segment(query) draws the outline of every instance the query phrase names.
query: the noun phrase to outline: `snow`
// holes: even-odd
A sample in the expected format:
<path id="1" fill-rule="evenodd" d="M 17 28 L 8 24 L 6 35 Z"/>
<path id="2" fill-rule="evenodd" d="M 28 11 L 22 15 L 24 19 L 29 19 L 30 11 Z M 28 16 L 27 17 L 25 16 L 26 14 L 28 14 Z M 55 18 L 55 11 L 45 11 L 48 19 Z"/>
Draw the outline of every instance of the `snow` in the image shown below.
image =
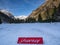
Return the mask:
<path id="1" fill-rule="evenodd" d="M 0 10 L 1 12 L 5 12 L 9 13 L 10 12 L 4 9 L 2 9 Z"/>
<path id="2" fill-rule="evenodd" d="M 10 12 L 4 9 L 1 9 L 0 11 L 3 12 L 3 13 L 8 15 L 9 13 Z"/>
<path id="3" fill-rule="evenodd" d="M 25 19 L 29 16 L 23 16 L 25 15 L 21 16 L 14 16 L 17 20 L 17 18 L 20 19 Z"/>
<path id="4" fill-rule="evenodd" d="M 1 12 L 12 18 L 14 18 L 14 16 L 10 13 L 12 12 L 8 12 L 10 11 L 4 9 L 0 9 L 0 13 Z"/>
<path id="5" fill-rule="evenodd" d="M 60 45 L 60 23 L 50 23 L 52 24 L 48 23 L 23 23 L 25 24 L 22 23 L 20 24 L 1 24 L 0 27 L 0 45 L 38 45 L 36 44 L 17 44 L 18 38 L 19 37 L 43 37 L 44 43 L 43 45 Z M 39 45 L 40 45 L 40 44 L 39 43 Z"/>

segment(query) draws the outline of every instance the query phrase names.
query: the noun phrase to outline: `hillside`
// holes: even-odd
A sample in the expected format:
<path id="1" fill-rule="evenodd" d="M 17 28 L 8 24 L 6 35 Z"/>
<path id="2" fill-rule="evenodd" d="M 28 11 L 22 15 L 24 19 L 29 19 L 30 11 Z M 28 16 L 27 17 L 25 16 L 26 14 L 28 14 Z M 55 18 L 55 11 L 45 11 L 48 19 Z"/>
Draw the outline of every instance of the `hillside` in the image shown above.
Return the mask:
<path id="1" fill-rule="evenodd" d="M 14 16 L 9 12 L 5 10 L 0 10 L 0 17 L 2 21 L 2 22 L 6 22 L 10 23 L 12 20 L 13 18 L 14 20 Z"/>
<path id="2" fill-rule="evenodd" d="M 42 5 L 35 10 L 29 15 L 27 19 L 32 18 L 33 18 L 37 21 L 41 22 L 44 21 L 42 22 L 46 21 L 50 22 L 53 21 L 53 22 L 57 21 L 55 22 L 59 21 L 60 23 L 59 19 L 60 21 L 60 0 L 46 0 Z"/>

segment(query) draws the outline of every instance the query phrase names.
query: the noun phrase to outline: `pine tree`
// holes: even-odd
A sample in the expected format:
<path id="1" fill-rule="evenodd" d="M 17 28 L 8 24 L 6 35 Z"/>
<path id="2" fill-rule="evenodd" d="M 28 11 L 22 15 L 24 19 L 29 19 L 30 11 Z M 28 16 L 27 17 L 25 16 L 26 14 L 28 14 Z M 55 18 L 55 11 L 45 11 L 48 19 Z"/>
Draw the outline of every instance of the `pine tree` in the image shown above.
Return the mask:
<path id="1" fill-rule="evenodd" d="M 0 25 L 2 22 L 0 18 L 0 20 Z"/>
<path id="2" fill-rule="evenodd" d="M 53 11 L 54 11 L 52 15 L 51 22 L 55 22 L 55 19 L 56 15 L 55 17 L 56 12 L 56 8 L 57 9 L 55 5 Z"/>
<path id="3" fill-rule="evenodd" d="M 38 22 L 42 22 L 42 18 L 40 13 L 38 17 Z"/>

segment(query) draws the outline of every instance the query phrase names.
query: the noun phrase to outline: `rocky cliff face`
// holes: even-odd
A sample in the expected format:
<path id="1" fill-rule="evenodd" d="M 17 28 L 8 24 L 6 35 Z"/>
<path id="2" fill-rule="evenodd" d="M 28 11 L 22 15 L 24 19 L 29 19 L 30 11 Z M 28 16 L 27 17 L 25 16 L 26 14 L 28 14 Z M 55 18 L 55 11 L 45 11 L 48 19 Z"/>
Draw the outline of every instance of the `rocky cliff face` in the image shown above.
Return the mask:
<path id="1" fill-rule="evenodd" d="M 29 18 L 33 18 L 37 21 L 48 21 L 46 20 L 55 21 L 59 21 L 60 19 L 60 0 L 46 0 L 43 4 L 31 13 L 28 17 Z"/>

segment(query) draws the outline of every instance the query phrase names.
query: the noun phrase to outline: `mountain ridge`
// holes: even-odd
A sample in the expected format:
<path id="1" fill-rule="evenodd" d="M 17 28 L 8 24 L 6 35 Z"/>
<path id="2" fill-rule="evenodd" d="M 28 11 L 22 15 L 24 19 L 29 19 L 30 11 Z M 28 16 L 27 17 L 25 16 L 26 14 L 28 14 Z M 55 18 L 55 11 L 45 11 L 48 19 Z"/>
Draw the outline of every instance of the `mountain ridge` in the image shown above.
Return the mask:
<path id="1" fill-rule="evenodd" d="M 48 0 L 46 1 L 39 7 L 31 13 L 28 17 L 29 18 L 35 18 L 36 21 L 40 21 L 38 20 L 39 14 L 41 19 L 42 18 L 41 20 L 45 21 L 44 20 L 52 19 L 53 14 L 55 16 L 57 16 L 56 13 L 58 12 L 60 5 L 60 0 Z M 54 18 L 55 18 L 56 17 L 54 17 Z M 59 18 L 59 20 L 60 20 L 60 19 Z"/>
<path id="2" fill-rule="evenodd" d="M 25 19 L 29 16 L 20 15 L 22 16 L 14 16 L 17 20 L 17 18 L 21 19 Z"/>
<path id="3" fill-rule="evenodd" d="M 14 21 L 14 17 L 9 11 L 1 9 L 0 11 L 0 15 L 1 21 L 5 23 L 5 22 L 10 23 L 13 19 Z"/>

